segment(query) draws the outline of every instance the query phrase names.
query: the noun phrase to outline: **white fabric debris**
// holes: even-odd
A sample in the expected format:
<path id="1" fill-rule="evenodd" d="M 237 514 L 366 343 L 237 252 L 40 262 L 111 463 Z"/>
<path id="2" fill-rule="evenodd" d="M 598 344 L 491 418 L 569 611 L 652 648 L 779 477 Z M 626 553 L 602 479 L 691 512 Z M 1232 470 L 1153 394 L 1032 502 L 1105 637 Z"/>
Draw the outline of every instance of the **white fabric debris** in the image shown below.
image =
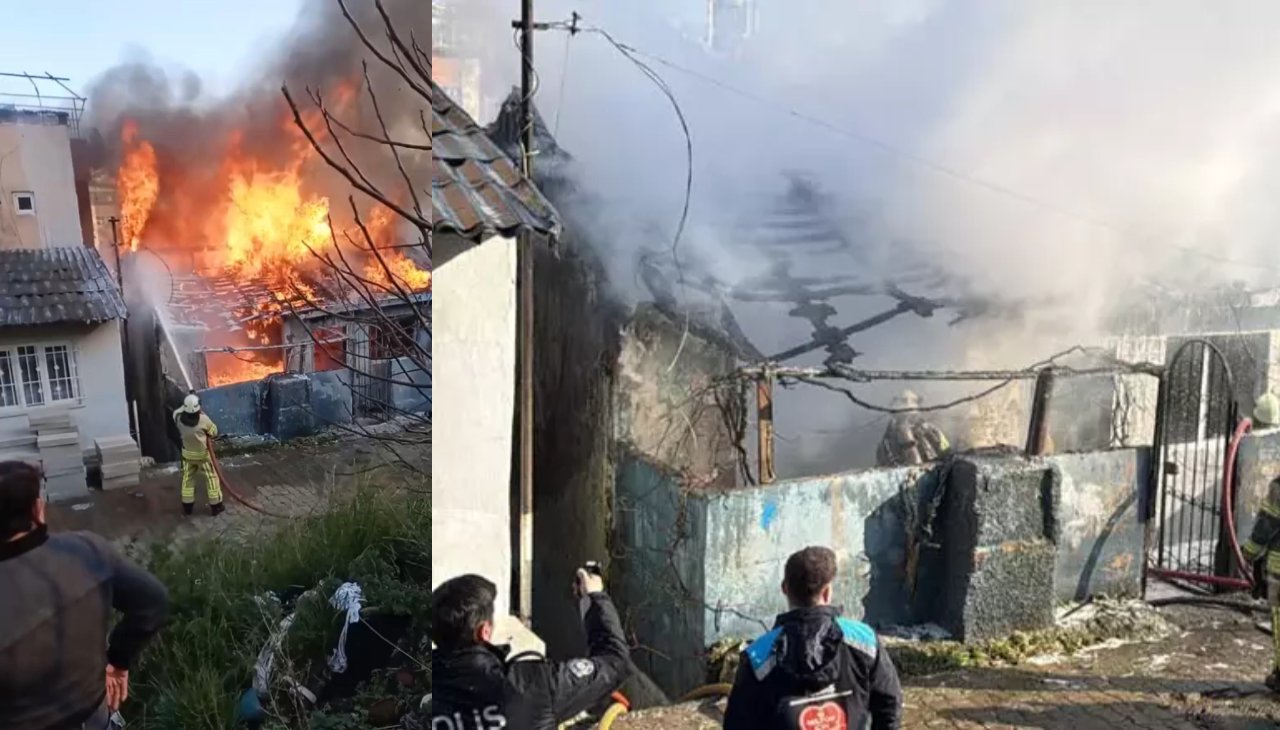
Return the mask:
<path id="1" fill-rule="evenodd" d="M 331 605 L 338 610 L 346 613 L 346 619 L 344 623 L 337 647 L 329 662 L 330 669 L 336 673 L 344 673 L 347 667 L 347 659 L 345 651 L 349 626 L 360 621 L 361 605 L 363 601 L 362 591 L 359 585 L 353 582 L 342 583 L 335 592 L 330 601 Z"/>

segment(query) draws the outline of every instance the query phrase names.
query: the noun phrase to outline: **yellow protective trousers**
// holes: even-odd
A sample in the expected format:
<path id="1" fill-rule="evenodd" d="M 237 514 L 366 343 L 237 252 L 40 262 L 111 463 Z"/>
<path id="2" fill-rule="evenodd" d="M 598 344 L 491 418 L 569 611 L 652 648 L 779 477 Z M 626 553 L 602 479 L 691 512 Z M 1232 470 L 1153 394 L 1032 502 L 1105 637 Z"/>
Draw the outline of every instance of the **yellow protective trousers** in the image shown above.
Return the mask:
<path id="1" fill-rule="evenodd" d="M 1270 550 L 1266 553 L 1266 566 L 1267 594 L 1271 617 L 1273 645 L 1273 669 L 1280 672 L 1280 551 Z"/>
<path id="2" fill-rule="evenodd" d="M 182 468 L 181 499 L 184 504 L 193 504 L 195 500 L 195 481 L 197 473 L 203 476 L 206 486 L 208 501 L 210 505 L 221 503 L 223 498 L 218 477 L 207 451 L 198 453 L 182 450 Z"/>

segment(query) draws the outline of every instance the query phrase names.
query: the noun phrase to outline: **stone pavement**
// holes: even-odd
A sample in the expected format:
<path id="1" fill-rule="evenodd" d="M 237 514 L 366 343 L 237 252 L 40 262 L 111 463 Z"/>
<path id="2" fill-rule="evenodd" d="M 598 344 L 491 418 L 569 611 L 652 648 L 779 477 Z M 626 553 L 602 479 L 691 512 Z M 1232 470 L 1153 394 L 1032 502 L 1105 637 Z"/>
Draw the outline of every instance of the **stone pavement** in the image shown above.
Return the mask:
<path id="1" fill-rule="evenodd" d="M 50 506 L 50 524 L 53 530 L 92 530 L 121 545 L 158 539 L 179 540 L 206 534 L 245 540 L 279 525 L 283 519 L 299 518 L 325 510 L 334 499 L 367 482 L 387 483 L 399 460 L 388 457 L 381 444 L 374 444 L 368 436 L 353 436 L 336 439 L 299 441 L 245 454 L 225 456 L 220 459 L 227 479 L 247 501 L 276 516 L 265 515 L 240 504 L 224 489 L 225 514 L 211 519 L 206 507 L 203 482 L 196 482 L 197 510 L 191 518 L 181 515 L 179 494 L 180 474 L 176 465 L 166 465 L 144 470 L 143 483 L 134 488 L 108 491 L 91 490 L 89 498 Z M 430 474 L 430 448 L 413 456 L 413 467 Z"/>
<path id="2" fill-rule="evenodd" d="M 1206 730 L 1257 730 L 1280 727 L 1280 703 L 1262 695 L 1237 701 L 1207 700 L 1202 696 L 1181 693 L 1155 685 L 1123 689 L 1067 683 L 1024 690 L 1010 690 L 1005 688 L 967 689 L 907 686 L 903 727 L 948 730 L 1001 730 L 1017 728 L 1042 728 L 1048 730 Z M 717 730 L 723 721 L 723 701 L 698 703 L 636 713 L 621 719 L 614 727 L 619 730 Z"/>

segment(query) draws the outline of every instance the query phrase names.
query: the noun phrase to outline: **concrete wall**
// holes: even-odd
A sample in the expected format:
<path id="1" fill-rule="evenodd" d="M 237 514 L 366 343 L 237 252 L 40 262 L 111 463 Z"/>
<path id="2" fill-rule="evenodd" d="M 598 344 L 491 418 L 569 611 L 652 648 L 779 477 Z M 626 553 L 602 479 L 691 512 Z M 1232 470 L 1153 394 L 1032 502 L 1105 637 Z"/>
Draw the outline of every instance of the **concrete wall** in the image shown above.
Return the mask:
<path id="1" fill-rule="evenodd" d="M 499 614 L 508 612 L 512 571 L 510 505 L 516 362 L 516 243 L 505 239 L 492 239 L 478 246 L 442 235 L 435 242 L 439 262 L 435 274 L 435 296 L 442 304 L 440 316 L 434 317 L 433 339 L 441 345 L 433 359 L 441 377 L 442 421 L 436 424 L 434 441 L 448 457 L 433 463 L 433 510 L 435 517 L 432 535 L 433 585 L 463 573 L 480 573 L 499 585 Z"/>
<path id="2" fill-rule="evenodd" d="M 1149 460 L 1149 450 L 1132 449 L 1029 459 L 1013 456 L 962 457 L 951 463 L 930 468 L 881 469 L 786 481 L 764 487 L 723 490 L 690 489 L 681 477 L 632 452 L 621 459 L 615 481 L 613 586 L 627 626 L 640 643 L 635 659 L 667 692 L 678 693 L 702 682 L 702 648 L 720 639 L 756 636 L 786 607 L 780 588 L 786 557 L 806 545 L 823 544 L 836 550 L 841 565 L 835 599 L 847 612 L 879 627 L 935 621 L 968 640 L 1050 625 L 1056 603 L 1096 594 L 1133 595 L 1139 591 L 1143 530 L 1138 521 L 1137 498 Z M 910 567 L 913 549 L 920 556 L 913 594 Z"/>
<path id="3" fill-rule="evenodd" d="M 879 624 L 905 623 L 909 620 L 910 600 L 906 577 L 907 537 L 921 490 L 931 494 L 937 471 L 931 469 L 903 468 L 870 470 L 831 476 L 791 480 L 772 485 L 706 495 L 708 557 L 704 567 L 708 575 L 721 576 L 707 586 L 706 636 L 711 640 L 755 633 L 784 607 L 780 588 L 785 560 L 792 552 L 808 545 L 826 545 L 836 551 L 840 569 L 835 598 L 849 614 Z"/>
<path id="4" fill-rule="evenodd" d="M 390 378 L 398 382 L 391 385 L 391 404 L 400 411 L 431 414 L 432 402 L 432 373 L 422 368 L 410 357 L 403 357 L 392 361 Z"/>
<path id="5" fill-rule="evenodd" d="M 0 347 L 39 344 L 73 344 L 76 348 L 81 397 L 79 401 L 47 406 L 47 410 L 68 409 L 79 430 L 82 450 L 93 448 L 96 439 L 111 436 L 129 435 L 130 431 L 125 394 L 123 358 L 119 322 L 111 322 L 94 327 L 76 326 L 61 326 L 34 328 L 13 328 L 0 330 Z M 7 424 L 16 425 L 30 410 L 0 409 L 0 430 L 5 430 Z"/>
<path id="6" fill-rule="evenodd" d="M 80 246 L 84 243 L 71 152 L 70 128 L 64 124 L 24 123 L 0 122 L 0 217 L 0 248 L 44 248 L 52 246 Z M 14 209 L 14 192 L 33 192 L 35 197 L 35 215 L 21 215 Z"/>
<path id="7" fill-rule="evenodd" d="M 217 426 L 221 435 L 262 435 L 266 433 L 263 422 L 262 411 L 265 384 L 261 380 L 210 388 L 199 392 L 203 409 Z"/>
<path id="8" fill-rule="evenodd" d="M 219 428 L 220 434 L 230 436 L 267 435 L 284 440 L 312 434 L 331 426 L 352 423 L 352 397 L 349 381 L 350 375 L 345 370 L 304 374 L 283 374 L 263 380 L 232 384 L 199 391 L 203 407 Z"/>
<path id="9" fill-rule="evenodd" d="M 1059 600 L 1083 600 L 1091 595 L 1104 594 L 1111 596 L 1137 595 L 1141 588 L 1144 530 L 1139 518 L 1140 495 L 1147 480 L 1151 456 L 1150 448 L 1141 448 L 1055 456 L 1045 459 L 1061 473 L 1059 488 L 1058 537 L 1055 570 L 1055 594 Z"/>
<path id="10" fill-rule="evenodd" d="M 707 570 L 707 560 L 713 552 L 708 545 L 709 532 L 706 527 L 707 501 L 703 496 L 680 488 L 677 476 L 640 455 L 632 454 L 621 457 L 616 468 L 614 532 L 614 561 L 610 568 L 611 590 L 619 608 L 625 630 L 639 640 L 640 645 L 631 652 L 636 665 L 669 693 L 676 687 L 686 691 L 704 683 L 701 654 L 710 642 L 706 632 L 708 607 L 706 600 L 707 580 L 715 576 Z M 762 632 L 760 624 L 752 620 L 742 634 L 753 635 Z M 722 574 L 719 580 L 734 580 L 737 576 Z"/>

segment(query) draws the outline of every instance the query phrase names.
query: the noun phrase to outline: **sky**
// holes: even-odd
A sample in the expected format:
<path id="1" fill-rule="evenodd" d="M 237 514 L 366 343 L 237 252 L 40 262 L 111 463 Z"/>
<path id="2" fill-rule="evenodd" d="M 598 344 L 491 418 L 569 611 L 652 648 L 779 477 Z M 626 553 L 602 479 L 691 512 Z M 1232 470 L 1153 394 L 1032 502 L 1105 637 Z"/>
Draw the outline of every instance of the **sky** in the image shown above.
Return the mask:
<path id="1" fill-rule="evenodd" d="M 254 63 L 275 36 L 287 31 L 296 17 L 302 0 L 78 0 L 23 3 L 22 13 L 8 16 L 10 20 L 0 25 L 0 72 L 48 73 L 71 78 L 71 88 L 84 95 L 94 77 L 117 64 L 145 53 L 166 66 L 171 64 L 193 70 L 205 80 L 207 90 L 215 92 L 229 89 Z M 31 92 L 30 85 L 23 80 L 0 79 L 0 93 Z M 18 1 L 0 0 L 0 8 Z"/>

